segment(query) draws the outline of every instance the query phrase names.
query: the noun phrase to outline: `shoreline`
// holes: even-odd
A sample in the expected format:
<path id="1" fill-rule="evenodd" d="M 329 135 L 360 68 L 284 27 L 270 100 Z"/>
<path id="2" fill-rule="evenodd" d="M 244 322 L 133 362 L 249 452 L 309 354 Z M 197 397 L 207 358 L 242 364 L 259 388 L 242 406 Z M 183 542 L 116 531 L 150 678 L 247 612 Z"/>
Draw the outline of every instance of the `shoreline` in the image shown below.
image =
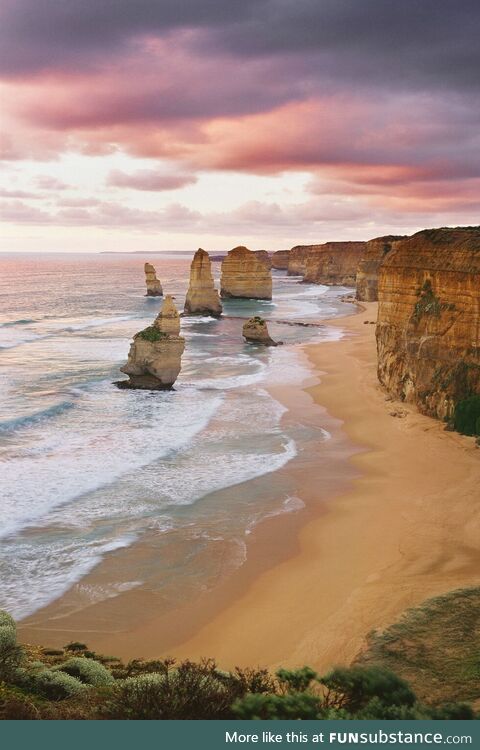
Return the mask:
<path id="1" fill-rule="evenodd" d="M 436 595 L 478 583 L 480 576 L 480 526 L 478 486 L 479 455 L 472 440 L 444 430 L 442 423 L 418 413 L 413 406 L 401 404 L 407 414 L 403 419 L 390 415 L 400 406 L 389 399 L 377 383 L 374 326 L 363 322 L 376 319 L 376 303 L 366 303 L 354 315 L 329 322 L 347 331 L 344 339 L 303 347 L 322 378 L 320 384 L 306 389 L 315 401 L 344 422 L 342 431 L 362 450 L 348 459 L 359 474 L 349 489 L 327 503 L 326 512 L 308 522 L 300 531 L 297 554 L 259 576 L 244 595 L 209 622 L 197 634 L 171 651 L 175 657 L 195 659 L 212 654 L 222 666 L 300 666 L 306 663 L 319 670 L 326 670 L 336 664 L 350 664 L 364 647 L 369 632 L 389 626 L 408 608 Z"/>
<path id="2" fill-rule="evenodd" d="M 315 502 L 294 511 L 279 511 L 261 518 L 247 533 L 244 540 L 247 547 L 246 561 L 209 590 L 203 592 L 195 601 L 173 608 L 166 604 L 161 594 L 144 585 L 119 593 L 114 597 L 90 604 L 78 601 L 77 587 L 94 588 L 124 571 L 133 569 L 155 555 L 155 535 L 148 532 L 130 546 L 109 554 L 90 572 L 55 600 L 19 621 L 18 628 L 22 639 L 34 644 L 60 647 L 72 640 L 87 641 L 89 646 L 97 651 L 115 654 L 124 659 L 142 657 L 149 658 L 170 655 L 181 641 L 191 637 L 209 621 L 244 594 L 260 574 L 296 554 L 300 529 L 312 518 L 325 512 L 325 506 L 332 496 L 340 493 L 355 472 L 347 467 L 348 456 L 357 449 L 341 433 L 339 421 L 331 417 L 322 406 L 315 407 L 306 389 L 316 378 L 305 354 L 303 343 L 291 347 L 309 376 L 296 383 L 277 383 L 264 386 L 272 398 L 287 408 L 281 419 L 281 425 L 288 432 L 288 422 L 313 430 L 314 438 L 302 439 L 301 448 L 302 456 L 297 455 L 280 468 L 272 472 L 217 491 L 203 499 L 219 496 L 224 503 L 232 502 L 236 493 L 248 493 L 255 498 L 264 485 L 273 483 L 278 495 L 296 496 L 300 477 L 316 463 L 319 440 L 317 430 L 327 429 L 331 437 L 322 444 L 325 488 Z M 328 320 L 314 324 L 320 326 L 330 324 Z M 339 472 L 346 474 L 342 483 L 339 479 Z M 140 612 L 142 616 L 133 618 L 131 614 Z"/>
<path id="3" fill-rule="evenodd" d="M 298 488 L 297 494 L 307 505 L 306 512 L 286 513 L 258 524 L 248 541 L 248 561 L 230 578 L 195 604 L 164 615 L 160 598 L 135 589 L 103 603 L 99 613 L 104 616 L 102 632 L 93 628 L 87 611 L 62 615 L 61 599 L 19 625 L 20 638 L 45 645 L 60 645 L 75 639 L 86 640 L 90 647 L 126 658 L 172 656 L 183 658 L 215 657 L 222 667 L 297 665 L 308 663 L 319 670 L 351 661 L 360 650 L 369 631 L 392 623 L 406 608 L 434 595 L 478 581 L 479 555 L 475 545 L 480 523 L 475 519 L 477 455 L 469 440 L 444 430 L 442 425 L 401 404 L 408 415 L 405 419 L 391 417 L 392 406 L 376 382 L 374 326 L 362 323 L 365 318 L 374 320 L 376 304 L 366 304 L 349 316 L 328 321 L 328 325 L 341 327 L 346 335 L 340 340 L 301 345 L 321 383 L 316 385 L 271 387 L 270 392 L 290 409 L 283 418 L 322 418 L 334 425 L 329 476 L 315 463 L 294 459 L 278 471 Z M 143 621 L 125 630 L 117 629 L 125 609 L 143 613 Z M 142 540 L 125 554 L 141 554 Z M 449 504 L 450 496 L 461 492 L 461 501 Z M 433 495 L 442 498 L 442 505 L 432 503 Z M 48 622 L 48 611 L 58 614 Z M 338 468 L 345 474 L 339 484 Z"/>

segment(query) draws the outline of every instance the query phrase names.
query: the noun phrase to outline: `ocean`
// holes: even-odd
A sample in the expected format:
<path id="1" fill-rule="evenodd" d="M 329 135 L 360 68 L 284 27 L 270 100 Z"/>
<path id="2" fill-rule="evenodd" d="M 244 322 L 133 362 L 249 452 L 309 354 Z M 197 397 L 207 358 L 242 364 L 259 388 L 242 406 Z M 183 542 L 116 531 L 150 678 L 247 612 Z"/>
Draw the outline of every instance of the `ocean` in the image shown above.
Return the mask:
<path id="1" fill-rule="evenodd" d="M 182 334 L 187 341 L 180 375 L 172 392 L 123 391 L 115 388 L 134 333 L 154 321 L 162 299 L 145 297 L 143 262 L 147 259 L 155 265 L 165 293 L 172 293 L 181 311 L 188 282 L 190 259 L 165 253 L 152 256 L 109 254 L 45 254 L 41 256 L 5 254 L 0 257 L 0 604 L 17 618 L 25 618 L 73 589 L 80 606 L 107 598 L 136 587 L 150 585 L 170 603 L 195 591 L 208 590 L 245 561 L 246 538 L 255 524 L 275 514 L 299 511 L 302 501 L 273 480 L 276 471 L 297 455 L 309 434 L 306 425 L 282 426 L 283 407 L 266 389 L 273 384 L 300 383 L 309 375 L 295 345 L 339 337 L 339 331 L 328 326 L 328 320 L 351 309 L 339 299 L 346 289 L 298 283 L 299 279 L 274 270 L 274 301 L 225 300 L 223 319 L 205 317 L 182 318 Z M 155 553 L 131 569 L 94 587 L 84 584 L 85 576 L 109 556 L 147 536 L 154 540 Z M 285 345 L 267 349 L 245 344 L 241 335 L 242 319 L 257 314 L 267 319 L 272 337 Z M 269 479 L 254 497 L 234 491 L 243 481 L 264 476 Z M 327 322 L 319 326 L 294 325 L 321 319 Z M 330 437 L 325 429 L 318 436 L 319 446 Z M 220 264 L 212 264 L 218 279 Z"/>

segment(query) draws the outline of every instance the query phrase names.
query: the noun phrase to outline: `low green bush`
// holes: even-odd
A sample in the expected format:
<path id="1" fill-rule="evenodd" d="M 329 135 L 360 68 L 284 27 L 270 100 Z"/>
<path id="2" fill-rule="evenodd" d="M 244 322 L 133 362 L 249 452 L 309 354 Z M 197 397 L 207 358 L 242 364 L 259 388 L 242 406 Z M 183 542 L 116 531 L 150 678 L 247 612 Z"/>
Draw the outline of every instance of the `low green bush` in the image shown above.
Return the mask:
<path id="1" fill-rule="evenodd" d="M 73 657 L 64 662 L 52 668 L 52 671 L 62 672 L 75 678 L 85 684 L 97 687 L 110 685 L 114 683 L 114 678 L 107 668 L 100 663 L 90 658 L 80 657 Z"/>
<path id="2" fill-rule="evenodd" d="M 45 668 L 34 670 L 25 674 L 23 684 L 28 691 L 51 701 L 59 701 L 80 695 L 87 688 L 80 681 L 66 673 Z"/>
<path id="3" fill-rule="evenodd" d="M 162 331 L 155 325 L 151 325 L 141 331 L 137 333 L 135 337 L 139 337 L 147 341 L 153 342 L 157 342 L 169 338 L 168 334 Z"/>

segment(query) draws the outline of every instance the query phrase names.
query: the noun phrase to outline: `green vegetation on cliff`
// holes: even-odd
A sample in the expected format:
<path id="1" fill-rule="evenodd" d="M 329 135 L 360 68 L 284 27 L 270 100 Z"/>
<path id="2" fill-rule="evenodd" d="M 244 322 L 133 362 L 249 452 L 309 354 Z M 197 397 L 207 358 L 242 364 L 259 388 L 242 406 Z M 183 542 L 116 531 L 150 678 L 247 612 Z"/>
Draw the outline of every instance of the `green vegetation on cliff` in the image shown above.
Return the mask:
<path id="1" fill-rule="evenodd" d="M 478 600 L 480 590 L 455 593 L 454 605 L 463 604 L 460 615 L 450 614 L 455 623 L 464 622 L 463 628 L 450 643 L 449 663 L 440 651 L 436 661 L 443 690 L 442 700 L 432 700 L 428 690 L 419 702 L 416 684 L 422 689 L 421 674 L 430 663 L 419 651 L 406 666 L 400 657 L 395 658 L 385 646 L 403 634 L 405 626 L 403 621 L 390 630 L 394 633 L 374 642 L 366 660 L 378 662 L 336 668 L 323 676 L 308 667 L 293 670 L 279 669 L 274 676 L 264 669 L 236 669 L 230 672 L 221 671 L 213 660 L 176 662 L 172 659 L 146 661 L 139 659 L 124 664 L 114 657 L 107 657 L 88 650 L 85 644 L 72 643 L 59 650 L 17 645 L 15 622 L 7 613 L 0 612 L 0 719 L 318 719 L 474 719 L 473 708 L 459 700 L 479 698 L 480 690 L 477 633 L 475 642 L 475 658 L 467 659 L 468 644 L 472 644 L 472 633 L 478 620 Z M 447 619 L 436 622 L 438 606 L 428 602 L 423 612 L 433 617 L 433 634 L 440 638 L 441 628 L 452 623 Z M 417 631 L 426 635 L 425 630 L 409 627 L 407 631 L 409 639 Z"/>

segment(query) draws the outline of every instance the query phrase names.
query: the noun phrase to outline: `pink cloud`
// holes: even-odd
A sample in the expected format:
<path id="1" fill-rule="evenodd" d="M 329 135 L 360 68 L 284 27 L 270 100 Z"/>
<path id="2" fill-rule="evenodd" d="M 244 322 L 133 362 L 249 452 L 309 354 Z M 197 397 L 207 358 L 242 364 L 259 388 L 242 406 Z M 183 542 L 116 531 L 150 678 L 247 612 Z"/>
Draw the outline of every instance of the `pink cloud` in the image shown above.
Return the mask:
<path id="1" fill-rule="evenodd" d="M 183 172 L 176 173 L 154 170 L 142 170 L 129 174 L 119 170 L 115 170 L 110 173 L 107 181 L 108 185 L 116 187 L 145 191 L 166 191 L 178 189 L 197 182 L 197 178 L 195 175 Z"/>

